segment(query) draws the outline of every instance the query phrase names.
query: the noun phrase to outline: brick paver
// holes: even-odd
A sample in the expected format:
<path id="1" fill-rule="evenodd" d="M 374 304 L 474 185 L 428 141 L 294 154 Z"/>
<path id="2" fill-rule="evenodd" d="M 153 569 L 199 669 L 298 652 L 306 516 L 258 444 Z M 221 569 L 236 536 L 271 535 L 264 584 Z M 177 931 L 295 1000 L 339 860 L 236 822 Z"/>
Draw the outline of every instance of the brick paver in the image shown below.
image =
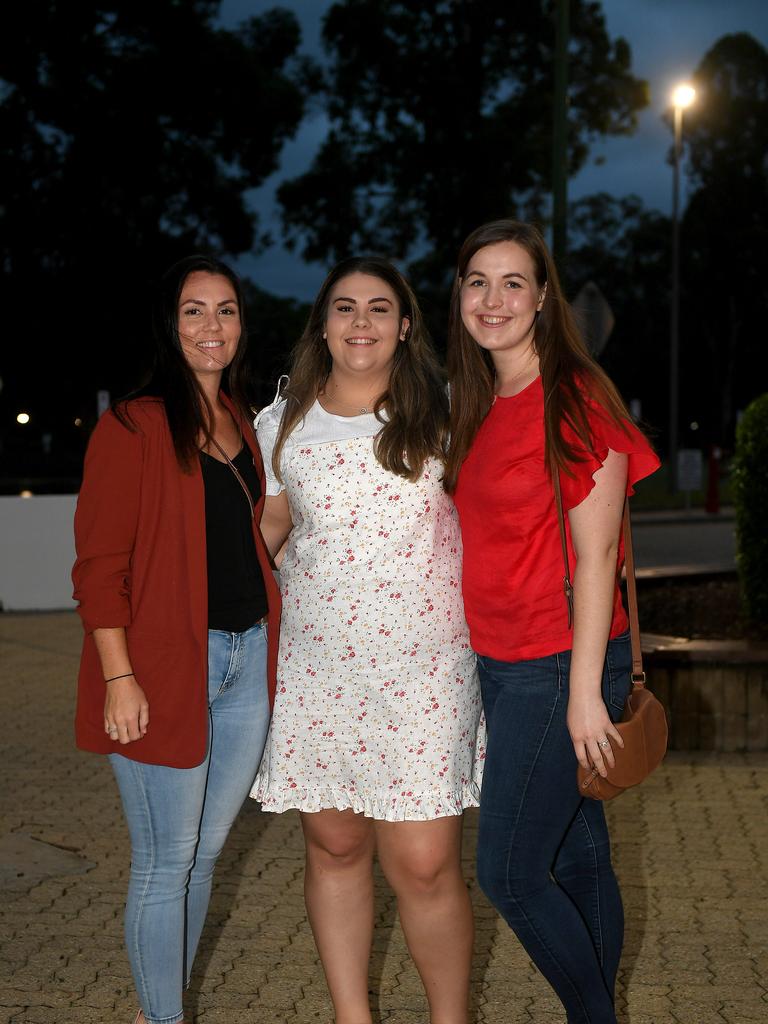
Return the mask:
<path id="1" fill-rule="evenodd" d="M 104 759 L 74 750 L 71 725 L 81 627 L 74 614 L 0 615 L 1 702 L 4 744 L 0 850 L 4 860 L 0 942 L 0 1024 L 98 1024 L 133 1020 L 136 1003 L 121 940 L 121 915 L 128 868 L 128 841 L 113 780 Z M 768 876 L 768 758 L 764 755 L 673 755 L 650 781 L 609 807 L 616 858 L 626 904 L 627 940 L 620 979 L 619 1006 L 622 1024 L 764 1024 L 768 1019 L 768 990 L 766 899 Z M 249 801 L 232 833 L 218 867 L 212 904 L 188 1005 L 188 1019 L 207 1024 L 305 1024 L 331 1021 L 330 1005 L 302 903 L 302 845 L 297 814 L 264 815 Z M 467 814 L 465 866 L 476 909 L 477 932 L 473 1000 L 477 1024 L 561 1023 L 565 1016 L 517 943 L 480 894 L 474 881 L 472 855 L 477 814 Z M 377 924 L 371 976 L 378 1019 L 398 1024 L 426 1022 L 425 1001 L 396 919 L 394 900 L 381 879 L 377 889 Z M 37 851 L 62 860 L 62 873 L 41 877 L 47 858 L 32 856 Z"/>

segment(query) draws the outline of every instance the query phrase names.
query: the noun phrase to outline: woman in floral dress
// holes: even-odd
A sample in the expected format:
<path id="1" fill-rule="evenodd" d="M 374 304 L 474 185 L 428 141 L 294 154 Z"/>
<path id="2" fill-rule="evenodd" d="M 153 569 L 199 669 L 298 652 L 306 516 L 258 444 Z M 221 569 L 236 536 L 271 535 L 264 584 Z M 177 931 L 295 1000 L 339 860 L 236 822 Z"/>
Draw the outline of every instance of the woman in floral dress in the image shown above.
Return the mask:
<path id="1" fill-rule="evenodd" d="M 280 569 L 283 600 L 277 694 L 270 737 L 253 793 L 267 811 L 300 810 L 306 846 L 305 901 L 339 1024 L 369 1022 L 368 967 L 373 931 L 373 851 L 397 896 L 403 930 L 426 991 L 433 1023 L 466 1024 L 473 925 L 467 890 L 460 871 L 462 809 L 478 804 L 482 752 L 477 741 L 482 727 L 478 682 L 461 603 L 461 549 L 455 509 L 441 486 L 449 409 L 443 383 L 412 291 L 398 270 L 379 258 L 353 258 L 338 264 L 325 280 L 295 352 L 289 386 L 281 399 L 260 415 L 257 429 L 269 475 L 262 531 L 273 555 L 287 542 Z"/>

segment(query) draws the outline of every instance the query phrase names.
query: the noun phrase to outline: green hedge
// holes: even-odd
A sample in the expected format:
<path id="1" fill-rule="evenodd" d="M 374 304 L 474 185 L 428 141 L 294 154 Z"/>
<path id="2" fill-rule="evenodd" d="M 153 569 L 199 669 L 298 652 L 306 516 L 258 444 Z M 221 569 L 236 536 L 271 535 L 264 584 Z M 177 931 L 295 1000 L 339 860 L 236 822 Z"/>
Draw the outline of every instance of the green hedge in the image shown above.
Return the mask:
<path id="1" fill-rule="evenodd" d="M 737 431 L 735 456 L 732 467 L 732 484 L 736 510 L 737 562 L 747 615 L 751 621 L 764 627 L 768 625 L 768 393 L 759 397 L 749 405 L 740 422 Z"/>

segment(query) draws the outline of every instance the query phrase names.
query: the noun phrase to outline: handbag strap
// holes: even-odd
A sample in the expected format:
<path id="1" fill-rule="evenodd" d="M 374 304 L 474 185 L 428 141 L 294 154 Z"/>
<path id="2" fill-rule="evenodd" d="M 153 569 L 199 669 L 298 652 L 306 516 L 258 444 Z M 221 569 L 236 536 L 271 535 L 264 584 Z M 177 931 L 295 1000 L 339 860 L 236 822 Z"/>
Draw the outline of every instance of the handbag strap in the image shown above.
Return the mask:
<path id="1" fill-rule="evenodd" d="M 255 507 L 252 495 L 240 472 L 221 445 L 217 441 L 211 434 L 210 440 L 224 458 L 230 469 L 236 478 L 245 494 L 250 508 L 252 519 L 255 515 Z"/>
<path id="2" fill-rule="evenodd" d="M 630 629 L 632 656 L 632 685 L 643 686 L 645 682 L 640 635 L 635 566 L 629 504 L 629 499 L 625 498 L 623 517 L 623 527 L 625 566 L 627 597 L 627 606 Z"/>
<path id="3" fill-rule="evenodd" d="M 625 498 L 622 522 L 626 573 L 627 607 L 630 630 L 632 661 L 632 678 L 633 686 L 643 687 L 645 683 L 640 636 L 634 556 L 629 506 L 629 500 Z M 568 612 L 568 629 L 573 627 L 573 586 L 571 581 L 565 521 L 558 467 L 553 461 L 551 474 L 553 482 L 565 575 L 563 582 Z"/>
<path id="4" fill-rule="evenodd" d="M 552 470 L 552 478 L 554 487 L 556 507 L 558 514 L 558 520 L 564 570 L 563 587 L 567 605 L 568 621 L 568 629 L 573 628 L 574 602 L 573 584 L 571 580 L 565 523 L 559 474 L 559 469 L 553 461 Z"/>

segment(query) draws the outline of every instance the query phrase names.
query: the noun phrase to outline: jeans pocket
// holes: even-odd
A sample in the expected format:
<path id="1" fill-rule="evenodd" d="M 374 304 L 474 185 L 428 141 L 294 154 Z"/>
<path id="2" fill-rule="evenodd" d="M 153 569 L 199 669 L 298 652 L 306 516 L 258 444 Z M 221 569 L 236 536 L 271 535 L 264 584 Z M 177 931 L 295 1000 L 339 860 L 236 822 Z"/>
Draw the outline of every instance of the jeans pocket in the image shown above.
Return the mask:
<path id="1" fill-rule="evenodd" d="M 232 664 L 235 653 L 233 642 L 233 634 L 216 630 L 209 630 L 208 637 L 208 699 L 209 705 L 232 685 Z"/>

